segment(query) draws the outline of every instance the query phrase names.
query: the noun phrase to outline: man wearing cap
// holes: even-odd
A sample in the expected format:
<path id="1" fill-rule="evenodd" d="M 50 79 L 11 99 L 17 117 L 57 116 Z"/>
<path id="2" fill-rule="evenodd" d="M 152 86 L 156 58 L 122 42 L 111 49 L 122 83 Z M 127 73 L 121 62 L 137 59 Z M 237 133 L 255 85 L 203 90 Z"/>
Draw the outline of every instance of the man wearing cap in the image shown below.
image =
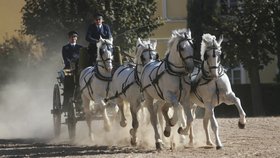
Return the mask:
<path id="1" fill-rule="evenodd" d="M 70 69 L 70 63 L 72 60 L 76 60 L 79 59 L 79 52 L 82 47 L 82 46 L 77 44 L 78 34 L 76 31 L 70 31 L 68 34 L 69 39 L 69 43 L 67 45 L 63 46 L 62 51 L 62 55 L 64 63 L 64 69 Z"/>
<path id="2" fill-rule="evenodd" d="M 78 34 L 76 31 L 72 31 L 68 32 L 68 44 L 64 45 L 62 49 L 62 55 L 64 63 L 64 68 L 63 68 L 66 73 L 67 69 L 71 69 L 71 62 L 74 62 L 75 64 L 74 75 L 70 76 L 66 76 L 68 75 L 65 73 L 64 84 L 64 94 L 63 107 L 65 108 L 69 107 L 66 105 L 69 103 L 69 99 L 74 96 L 73 95 L 74 89 L 78 87 L 78 79 L 79 75 L 77 70 L 80 50 L 82 47 L 81 45 L 77 44 Z"/>
<path id="3" fill-rule="evenodd" d="M 100 37 L 101 37 L 111 43 L 113 42 L 113 40 L 110 28 L 108 25 L 103 23 L 103 19 L 102 15 L 98 13 L 94 15 L 94 22 L 91 24 L 89 26 L 87 30 L 86 37 L 86 41 L 90 42 L 89 43 L 88 49 L 89 55 L 90 56 L 89 59 L 90 64 L 95 64 L 97 55 L 97 48 L 96 43 L 99 41 Z"/>

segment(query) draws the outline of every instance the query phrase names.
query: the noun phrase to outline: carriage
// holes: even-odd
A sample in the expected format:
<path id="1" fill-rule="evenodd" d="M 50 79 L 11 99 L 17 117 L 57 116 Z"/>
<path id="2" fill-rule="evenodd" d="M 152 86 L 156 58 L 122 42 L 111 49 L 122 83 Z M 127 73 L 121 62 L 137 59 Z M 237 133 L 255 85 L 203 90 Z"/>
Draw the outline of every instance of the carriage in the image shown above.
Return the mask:
<path id="1" fill-rule="evenodd" d="M 54 131 L 55 137 L 59 137 L 61 130 L 61 124 L 65 124 L 68 126 L 68 130 L 70 139 L 72 139 L 75 137 L 75 133 L 76 125 L 77 121 L 81 121 L 84 120 L 84 115 L 82 109 L 82 105 L 78 92 L 79 92 L 77 84 L 77 78 L 75 75 L 77 69 L 73 66 L 72 65 L 75 64 L 75 61 L 71 61 L 71 67 L 70 69 L 63 69 L 65 70 L 58 71 L 57 81 L 58 82 L 54 84 L 53 95 L 53 108 L 51 111 L 52 116 L 53 114 Z M 69 95 L 69 100 L 63 100 L 65 95 Z M 70 86 L 69 89 L 65 89 L 64 85 L 67 84 Z M 62 117 L 65 117 L 65 122 L 62 122 Z M 65 102 L 64 104 L 62 103 Z"/>
<path id="2" fill-rule="evenodd" d="M 84 65 L 87 65 L 85 60 L 88 59 L 87 54 L 87 48 L 82 48 L 80 54 L 80 60 L 75 59 L 70 62 L 70 69 L 65 69 L 58 71 L 57 78 L 57 83 L 54 84 L 53 93 L 53 106 L 51 110 L 51 113 L 53 116 L 54 133 L 55 137 L 59 136 L 61 132 L 61 125 L 64 124 L 68 126 L 68 131 L 70 140 L 74 140 L 76 133 L 76 125 L 78 121 L 85 121 L 85 114 L 83 108 L 80 91 L 79 82 L 79 75 L 82 70 L 87 66 Z M 119 47 L 114 47 L 114 64 L 113 62 L 114 67 L 118 67 L 121 62 L 121 58 L 120 51 Z M 102 115 L 97 112 L 93 111 L 94 115 L 93 120 L 102 120 Z M 114 111 L 113 107 L 108 110 L 109 117 L 113 117 L 113 111 Z M 68 84 L 67 88 L 66 90 L 64 84 Z M 64 100 L 64 98 L 69 98 L 68 100 Z M 65 97 L 66 94 L 69 97 Z M 65 118 L 65 121 L 62 119 Z"/>

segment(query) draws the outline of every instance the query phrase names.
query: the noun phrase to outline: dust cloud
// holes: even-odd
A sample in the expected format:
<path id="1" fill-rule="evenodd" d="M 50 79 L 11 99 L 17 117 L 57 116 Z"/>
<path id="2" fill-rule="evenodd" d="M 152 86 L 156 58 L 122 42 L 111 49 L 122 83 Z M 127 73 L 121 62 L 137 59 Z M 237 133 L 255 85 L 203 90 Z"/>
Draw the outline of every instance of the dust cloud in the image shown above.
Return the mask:
<path id="1" fill-rule="evenodd" d="M 57 69 L 61 66 L 61 60 L 59 55 L 52 57 L 55 60 L 49 60 L 54 63 L 42 63 L 39 67 L 35 67 L 19 66 L 19 67 L 10 80 L 8 84 L 4 85 L 1 89 L 0 94 L 0 139 L 23 138 L 43 138 L 43 139 L 52 137 L 53 132 L 52 125 L 52 116 L 50 112 L 52 105 L 52 97 L 53 85 L 56 79 L 55 77 Z"/>

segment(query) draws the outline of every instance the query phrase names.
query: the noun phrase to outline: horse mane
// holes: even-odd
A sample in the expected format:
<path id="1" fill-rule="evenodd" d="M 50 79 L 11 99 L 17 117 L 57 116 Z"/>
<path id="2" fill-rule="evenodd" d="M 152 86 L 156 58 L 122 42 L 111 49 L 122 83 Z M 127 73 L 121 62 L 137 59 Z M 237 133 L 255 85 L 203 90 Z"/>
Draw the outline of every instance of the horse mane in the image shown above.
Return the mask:
<path id="1" fill-rule="evenodd" d="M 100 52 L 100 50 L 103 46 L 105 42 L 106 44 L 106 41 L 102 42 L 103 41 L 100 41 L 101 45 L 100 43 L 100 47 L 97 43 L 97 56 L 96 60 L 101 60 L 102 58 Z M 107 44 L 111 44 L 109 41 Z"/>
<path id="2" fill-rule="evenodd" d="M 172 35 L 168 42 L 167 51 L 165 52 L 165 56 L 170 53 L 172 47 L 174 43 L 178 37 L 184 37 L 184 33 L 188 32 L 186 31 L 188 30 L 184 28 L 184 29 L 173 30 L 172 33 Z"/>
<path id="3" fill-rule="evenodd" d="M 215 36 L 208 33 L 207 34 L 203 34 L 202 39 L 201 46 L 201 50 L 200 52 L 201 56 L 201 60 L 205 60 L 203 59 L 205 51 L 209 48 L 216 47 L 214 48 L 220 49 L 221 47 L 216 40 L 216 37 Z"/>
<path id="4" fill-rule="evenodd" d="M 100 52 L 100 48 L 101 48 L 103 43 L 100 41 L 96 44 L 97 48 L 97 54 L 96 61 L 101 59 Z"/>

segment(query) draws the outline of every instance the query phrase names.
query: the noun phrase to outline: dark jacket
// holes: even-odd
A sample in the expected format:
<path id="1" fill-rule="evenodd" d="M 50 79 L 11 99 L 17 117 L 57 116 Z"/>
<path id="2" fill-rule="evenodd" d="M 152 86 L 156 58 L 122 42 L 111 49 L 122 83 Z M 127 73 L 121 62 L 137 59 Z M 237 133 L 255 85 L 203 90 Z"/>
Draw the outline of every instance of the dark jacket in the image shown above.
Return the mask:
<path id="1" fill-rule="evenodd" d="M 91 26 L 90 24 L 87 30 L 86 37 L 86 41 L 90 42 L 89 43 L 89 46 L 93 45 L 96 46 L 96 41 L 100 39 L 100 35 L 103 39 L 108 39 L 112 37 L 111 31 L 109 26 L 106 24 L 102 24 L 100 30 L 95 24 L 91 24 Z"/>
<path id="2" fill-rule="evenodd" d="M 70 42 L 69 44 L 68 44 L 64 46 L 63 45 L 62 51 L 62 55 L 64 62 L 65 66 L 64 69 L 69 69 L 70 67 L 70 61 L 74 59 L 79 59 L 79 52 L 82 47 L 81 45 L 76 44 L 75 46 L 71 46 Z"/>

